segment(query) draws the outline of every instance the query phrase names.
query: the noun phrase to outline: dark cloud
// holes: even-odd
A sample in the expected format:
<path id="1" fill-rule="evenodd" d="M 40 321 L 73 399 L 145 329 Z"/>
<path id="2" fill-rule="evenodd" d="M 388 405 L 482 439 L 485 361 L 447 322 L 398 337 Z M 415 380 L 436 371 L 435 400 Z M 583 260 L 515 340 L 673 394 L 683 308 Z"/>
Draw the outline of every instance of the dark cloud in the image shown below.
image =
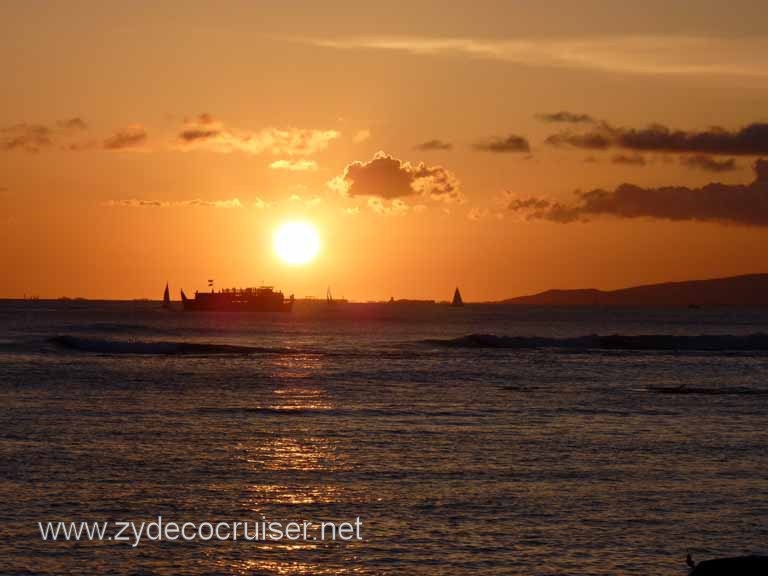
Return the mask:
<path id="1" fill-rule="evenodd" d="M 43 125 L 22 123 L 10 126 L 0 129 L 0 147 L 4 150 L 11 151 L 18 150 L 30 152 L 38 152 L 43 148 L 51 146 L 55 135 L 52 129 Z"/>
<path id="2" fill-rule="evenodd" d="M 733 158 L 727 159 L 720 161 L 709 156 L 700 155 L 694 156 L 686 156 L 680 158 L 680 163 L 688 168 L 704 170 L 705 171 L 718 173 L 737 170 L 739 167 Z"/>
<path id="3" fill-rule="evenodd" d="M 593 123 L 596 121 L 589 115 L 585 114 L 573 113 L 565 111 L 561 111 L 556 113 L 541 113 L 536 115 L 536 118 L 544 122 L 553 123 Z"/>
<path id="4" fill-rule="evenodd" d="M 0 128 L 0 149 L 8 151 L 15 151 L 38 152 L 45 148 L 51 147 L 57 144 L 62 140 L 66 141 L 73 131 L 79 131 L 88 129 L 85 121 L 78 117 L 75 117 L 58 121 L 51 125 L 22 123 Z M 63 147 L 68 150 L 68 145 Z"/>
<path id="5" fill-rule="evenodd" d="M 103 142 L 103 147 L 108 150 L 117 150 L 134 149 L 143 145 L 147 139 L 147 133 L 145 129 L 142 125 L 134 124 L 120 130 Z"/>
<path id="6" fill-rule="evenodd" d="M 87 130 L 88 127 L 86 122 L 82 118 L 78 117 L 73 117 L 73 118 L 62 120 L 57 123 L 60 128 L 70 130 Z"/>
<path id="7" fill-rule="evenodd" d="M 692 131 L 672 130 L 662 125 L 652 125 L 643 129 L 615 127 L 605 123 L 601 123 L 587 132 L 564 131 L 550 136 L 545 141 L 551 145 L 593 149 L 620 148 L 637 151 L 668 153 L 685 153 L 719 155 L 761 155 L 768 154 L 768 123 L 754 123 L 734 132 L 717 127 L 702 131 Z"/>
<path id="8" fill-rule="evenodd" d="M 433 139 L 422 143 L 416 146 L 415 145 L 415 149 L 426 151 L 452 150 L 453 146 L 451 143 L 437 139 Z"/>
<path id="9" fill-rule="evenodd" d="M 207 129 L 193 128 L 191 129 L 183 130 L 179 135 L 180 138 L 186 142 L 189 142 L 214 138 L 221 134 L 220 130 L 214 129 Z"/>
<path id="10" fill-rule="evenodd" d="M 390 200 L 408 196 L 421 195 L 441 200 L 454 201 L 461 199 L 459 183 L 454 174 L 441 166 L 428 166 L 423 163 L 415 164 L 395 158 L 383 152 L 377 152 L 371 161 L 363 162 L 357 161 L 347 165 L 343 174 L 331 180 L 328 185 L 349 197 L 366 196 Z"/>
<path id="11" fill-rule="evenodd" d="M 196 118 L 196 122 L 199 124 L 214 124 L 218 121 L 209 113 L 200 113 Z"/>
<path id="12" fill-rule="evenodd" d="M 720 222 L 754 226 L 768 226 L 768 160 L 758 159 L 755 164 L 756 179 L 749 184 L 730 185 L 718 183 L 711 183 L 699 188 L 672 186 L 656 188 L 644 188 L 630 184 L 623 184 L 613 190 L 596 189 L 588 192 L 577 193 L 578 202 L 572 206 L 537 198 L 519 199 L 510 202 L 508 209 L 526 214 L 529 219 L 543 219 L 563 223 L 588 220 L 596 216 L 607 215 L 623 218 L 650 218 L 680 221 Z"/>
<path id="13" fill-rule="evenodd" d="M 486 141 L 475 144 L 475 149 L 494 153 L 530 153 L 530 146 L 526 138 L 513 134 L 508 136 L 492 138 Z"/>
<path id="14" fill-rule="evenodd" d="M 179 138 L 185 142 L 191 142 L 209 139 L 218 137 L 221 133 L 221 125 L 210 113 L 202 113 L 193 118 L 185 120 L 185 128 L 179 134 Z"/>
<path id="15" fill-rule="evenodd" d="M 543 211 L 549 210 L 553 205 L 553 203 L 543 198 L 529 197 L 531 198 L 515 198 L 510 201 L 508 208 L 513 211 L 529 211 L 533 214 L 537 214 Z"/>
<path id="16" fill-rule="evenodd" d="M 548 144 L 559 147 L 569 146 L 586 149 L 603 150 L 612 146 L 611 140 L 606 136 L 598 132 L 582 133 L 576 134 L 569 132 L 562 132 L 560 133 L 551 135 L 544 141 Z"/>
<path id="17" fill-rule="evenodd" d="M 629 156 L 622 154 L 618 154 L 612 157 L 611 162 L 615 164 L 619 164 L 635 166 L 646 166 L 646 161 L 644 157 L 639 155 L 635 155 Z"/>
<path id="18" fill-rule="evenodd" d="M 62 145 L 62 149 L 64 150 L 76 152 L 80 151 L 84 151 L 97 149 L 101 147 L 102 143 L 95 139 L 90 139 L 86 140 L 72 142 Z"/>

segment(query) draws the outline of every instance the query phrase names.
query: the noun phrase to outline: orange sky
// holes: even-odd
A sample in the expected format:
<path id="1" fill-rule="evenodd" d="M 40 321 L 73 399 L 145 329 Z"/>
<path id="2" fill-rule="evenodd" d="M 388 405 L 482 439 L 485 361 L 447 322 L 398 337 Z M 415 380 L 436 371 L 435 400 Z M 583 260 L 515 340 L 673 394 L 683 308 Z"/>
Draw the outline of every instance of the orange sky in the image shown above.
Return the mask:
<path id="1" fill-rule="evenodd" d="M 166 280 L 190 293 L 214 277 L 218 286 L 269 283 L 299 297 L 333 292 L 351 299 L 449 298 L 458 283 L 467 300 L 495 299 L 557 287 L 614 288 L 641 283 L 767 271 L 764 254 L 768 233 L 768 181 L 755 177 L 755 160 L 768 157 L 768 66 L 762 2 L 646 2 L 637 7 L 594 0 L 582 2 L 421 2 L 386 5 L 352 2 L 18 2 L 0 2 L 0 63 L 5 75 L 0 97 L 0 255 L 4 264 L 0 296 L 160 297 Z M 297 218 L 314 222 L 322 238 L 322 251 L 312 264 L 291 268 L 275 258 L 270 239 L 278 224 Z"/>

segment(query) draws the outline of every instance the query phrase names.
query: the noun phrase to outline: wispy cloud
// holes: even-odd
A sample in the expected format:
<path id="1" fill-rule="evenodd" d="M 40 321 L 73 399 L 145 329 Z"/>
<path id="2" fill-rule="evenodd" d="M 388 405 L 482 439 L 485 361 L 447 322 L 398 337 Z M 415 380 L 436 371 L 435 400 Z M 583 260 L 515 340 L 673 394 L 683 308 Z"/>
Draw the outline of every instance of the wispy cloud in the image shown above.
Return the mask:
<path id="1" fill-rule="evenodd" d="M 473 207 L 469 210 L 467 214 L 467 218 L 472 221 L 478 221 L 484 218 L 490 214 L 490 210 L 486 208 Z"/>
<path id="2" fill-rule="evenodd" d="M 695 156 L 685 156 L 680 158 L 680 163 L 688 168 L 717 173 L 737 170 L 739 167 L 733 158 L 720 160 L 704 155 L 697 155 Z"/>
<path id="3" fill-rule="evenodd" d="M 270 202 L 268 202 L 260 198 L 256 198 L 255 200 L 251 202 L 251 206 L 254 208 L 258 209 L 262 209 L 270 207 L 274 205 L 274 203 Z"/>
<path id="4" fill-rule="evenodd" d="M 277 160 L 270 164 L 270 169 L 293 171 L 312 171 L 317 170 L 318 166 L 316 162 L 311 160 Z"/>
<path id="5" fill-rule="evenodd" d="M 67 130 L 88 130 L 88 125 L 82 118 L 78 117 L 73 117 L 67 119 L 58 121 L 57 124 L 60 128 Z"/>
<path id="6" fill-rule="evenodd" d="M 399 199 L 394 199 L 387 203 L 381 198 L 373 197 L 368 199 L 368 207 L 374 212 L 378 214 L 389 215 L 401 215 L 407 213 L 410 208 L 408 204 Z"/>
<path id="7" fill-rule="evenodd" d="M 168 201 L 149 199 L 144 199 L 130 198 L 132 199 L 110 200 L 103 205 L 111 207 L 128 207 L 132 208 L 153 207 L 161 208 L 174 207 L 203 207 L 226 208 L 239 208 L 243 207 L 243 203 L 237 198 L 222 200 L 207 200 L 197 199 L 178 201 Z M 254 202 L 254 207 L 264 207 L 262 206 L 256 206 Z M 259 199 L 258 202 L 264 202 Z"/>
<path id="8" fill-rule="evenodd" d="M 103 145 L 104 149 L 109 150 L 135 150 L 141 148 L 146 142 L 148 136 L 145 128 L 139 124 L 132 124 L 120 130 L 108 138 L 104 140 Z"/>
<path id="9" fill-rule="evenodd" d="M 17 150 L 29 152 L 38 152 L 42 149 L 53 145 L 55 136 L 54 129 L 44 125 L 22 123 L 5 127 L 0 129 L 0 148 L 7 151 L 12 151 Z"/>
<path id="10" fill-rule="evenodd" d="M 370 130 L 366 129 L 362 129 L 357 131 L 352 140 L 356 143 L 361 143 L 367 141 L 371 136 Z"/>
<path id="11" fill-rule="evenodd" d="M 473 146 L 477 150 L 495 153 L 530 153 L 530 146 L 528 140 L 524 137 L 514 134 L 502 137 L 494 137 L 477 143 Z"/>
<path id="12" fill-rule="evenodd" d="M 315 207 L 320 205 L 324 200 L 319 196 L 314 196 L 305 200 L 300 194 L 292 193 L 288 198 L 288 202 L 298 203 L 302 203 L 308 207 Z"/>
<path id="13" fill-rule="evenodd" d="M 319 47 L 342 49 L 365 49 L 403 52 L 418 55 L 442 55 L 489 59 L 530 66 L 590 69 L 630 74 L 671 75 L 745 76 L 768 77 L 768 61 L 764 56 L 768 48 L 768 37 L 747 37 L 743 38 L 692 36 L 623 36 L 617 37 L 488 39 L 463 37 L 443 38 L 392 36 L 361 36 L 363 37 L 309 38 L 290 39 Z"/>
<path id="14" fill-rule="evenodd" d="M 267 152 L 289 156 L 309 156 L 325 149 L 329 143 L 340 136 L 340 132 L 333 130 L 303 129 L 299 128 L 266 128 L 256 131 L 250 131 L 232 128 L 208 114 L 201 114 L 196 117 L 186 120 L 174 143 L 175 147 L 182 150 L 193 150 L 197 149 L 223 153 L 229 153 L 237 151 L 255 155 Z"/>
<path id="15" fill-rule="evenodd" d="M 562 111 L 554 113 L 539 113 L 535 117 L 544 122 L 551 123 L 570 123 L 574 124 L 583 123 L 594 123 L 595 121 L 590 115 L 581 113 L 574 113 L 566 111 Z"/>
<path id="16" fill-rule="evenodd" d="M 423 151 L 444 151 L 451 150 L 453 147 L 452 143 L 448 142 L 438 139 L 433 139 L 421 143 L 415 146 L 415 149 Z"/>
<path id="17" fill-rule="evenodd" d="M 630 156 L 622 154 L 617 154 L 611 158 L 611 163 L 632 166 L 646 166 L 646 160 L 643 156 L 639 155 L 632 155 Z"/>
<path id="18" fill-rule="evenodd" d="M 147 139 L 146 129 L 141 124 L 132 124 L 120 130 L 103 140 L 88 134 L 89 126 L 81 117 L 72 117 L 49 124 L 38 124 L 22 123 L 0 128 L 0 149 L 8 151 L 18 150 L 35 153 L 48 148 L 70 151 L 78 151 L 91 150 L 102 148 L 108 150 L 132 150 L 141 147 Z"/>

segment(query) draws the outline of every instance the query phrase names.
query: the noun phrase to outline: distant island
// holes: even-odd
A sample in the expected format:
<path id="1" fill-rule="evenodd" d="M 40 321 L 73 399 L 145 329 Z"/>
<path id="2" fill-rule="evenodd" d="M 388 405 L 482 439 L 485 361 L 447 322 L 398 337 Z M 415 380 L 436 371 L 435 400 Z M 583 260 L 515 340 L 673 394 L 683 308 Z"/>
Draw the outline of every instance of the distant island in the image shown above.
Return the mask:
<path id="1" fill-rule="evenodd" d="M 548 290 L 540 293 L 503 300 L 503 304 L 585 307 L 592 306 L 613 307 L 768 307 L 768 274 L 749 274 L 715 279 L 660 283 L 609 291 L 594 289 L 580 289 Z"/>

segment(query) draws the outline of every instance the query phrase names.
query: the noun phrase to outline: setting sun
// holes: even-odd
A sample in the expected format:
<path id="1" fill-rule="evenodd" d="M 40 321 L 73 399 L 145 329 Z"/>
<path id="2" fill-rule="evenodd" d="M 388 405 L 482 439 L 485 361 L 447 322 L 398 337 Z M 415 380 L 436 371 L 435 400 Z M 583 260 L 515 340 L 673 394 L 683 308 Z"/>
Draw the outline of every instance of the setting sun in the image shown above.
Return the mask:
<path id="1" fill-rule="evenodd" d="M 284 262 L 290 265 L 302 265 L 314 260 L 320 248 L 320 239 L 316 228 L 310 223 L 298 221 L 283 223 L 274 234 L 274 249 L 279 258 Z"/>

